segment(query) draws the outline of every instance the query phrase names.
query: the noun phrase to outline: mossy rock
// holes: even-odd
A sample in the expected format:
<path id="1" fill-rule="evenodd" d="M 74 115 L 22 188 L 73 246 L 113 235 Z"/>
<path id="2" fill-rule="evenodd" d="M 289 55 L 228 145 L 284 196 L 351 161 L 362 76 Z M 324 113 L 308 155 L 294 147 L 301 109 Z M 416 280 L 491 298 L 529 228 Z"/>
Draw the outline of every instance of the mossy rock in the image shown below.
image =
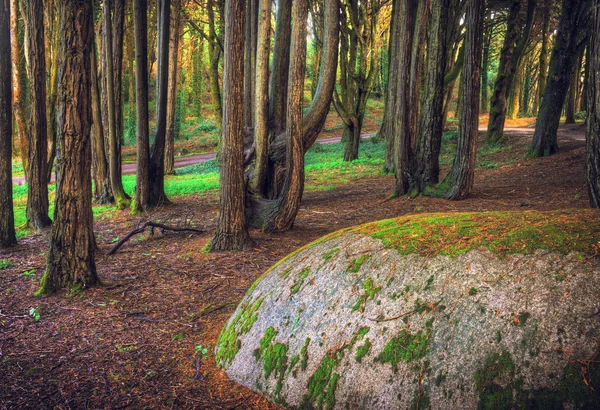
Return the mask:
<path id="1" fill-rule="evenodd" d="M 596 257 L 600 240 L 600 213 L 592 210 L 532 212 L 421 214 L 368 224 L 336 232 L 298 250 L 275 265 L 253 285 L 223 331 L 216 348 L 217 362 L 232 379 L 259 392 L 284 407 L 304 409 L 475 408 L 489 409 L 532 408 L 600 408 L 600 265 Z"/>

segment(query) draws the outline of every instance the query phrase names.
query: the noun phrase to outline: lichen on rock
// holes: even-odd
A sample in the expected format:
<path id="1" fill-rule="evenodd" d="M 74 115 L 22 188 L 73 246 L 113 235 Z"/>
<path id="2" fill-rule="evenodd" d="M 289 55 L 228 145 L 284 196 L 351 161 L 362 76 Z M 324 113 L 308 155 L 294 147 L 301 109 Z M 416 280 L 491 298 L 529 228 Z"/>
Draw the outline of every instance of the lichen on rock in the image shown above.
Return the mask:
<path id="1" fill-rule="evenodd" d="M 417 408 L 600 408 L 600 370 L 598 353 L 600 336 L 600 265 L 596 259 L 600 237 L 600 214 L 596 211 L 564 211 L 417 215 L 373 223 L 331 234 L 289 255 L 255 283 L 221 333 L 216 348 L 217 363 L 234 380 L 265 395 L 284 407 L 308 409 Z"/>

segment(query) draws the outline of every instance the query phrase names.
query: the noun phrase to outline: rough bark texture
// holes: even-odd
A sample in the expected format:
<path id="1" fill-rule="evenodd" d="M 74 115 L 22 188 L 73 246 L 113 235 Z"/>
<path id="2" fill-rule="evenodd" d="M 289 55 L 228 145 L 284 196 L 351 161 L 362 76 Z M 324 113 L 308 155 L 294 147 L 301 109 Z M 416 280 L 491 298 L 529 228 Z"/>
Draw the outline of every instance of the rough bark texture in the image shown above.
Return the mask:
<path id="1" fill-rule="evenodd" d="M 588 71 L 589 79 L 587 93 L 587 106 L 588 110 L 587 125 L 587 148 L 586 177 L 591 206 L 595 208 L 600 208 L 600 0 L 593 0 L 592 13 L 592 25 L 590 33 L 589 50 L 588 56 L 590 57 Z"/>
<path id="2" fill-rule="evenodd" d="M 276 26 L 274 38 L 273 61 L 270 88 L 270 127 L 274 135 L 278 135 L 284 132 L 286 114 L 285 110 L 287 100 L 288 76 L 290 53 L 291 23 L 292 0 L 278 0 L 277 5 L 277 11 Z"/>
<path id="3" fill-rule="evenodd" d="M 91 81 L 90 55 L 93 39 L 92 29 L 93 25 L 92 3 L 88 0 L 73 0 L 61 3 L 61 37 L 58 105 L 59 146 L 57 152 L 58 174 L 56 194 L 55 222 L 52 231 L 46 271 L 41 281 L 41 287 L 38 293 L 51 293 L 63 288 L 77 289 L 92 286 L 98 282 L 94 258 L 95 246 L 93 227 L 91 173 L 91 155 L 90 136 L 92 117 L 91 99 L 89 98 Z"/>
<path id="4" fill-rule="evenodd" d="M 308 0 L 294 0 L 292 14 L 292 32 L 290 52 L 291 56 L 289 71 L 286 129 L 287 142 L 286 147 L 286 176 L 281 194 L 277 201 L 277 207 L 265 224 L 264 231 L 285 231 L 291 228 L 298 212 L 304 189 L 304 145 L 302 128 L 304 80 L 306 64 L 306 48 L 308 5 Z"/>
<path id="5" fill-rule="evenodd" d="M 173 11 L 172 9 L 168 69 L 167 113 L 166 137 L 165 158 L 165 174 L 175 175 L 174 162 L 175 121 L 178 89 L 177 85 L 179 80 L 179 54 L 181 11 L 181 0 L 172 0 Z"/>
<path id="6" fill-rule="evenodd" d="M 221 91 L 219 83 L 219 63 L 221 52 L 221 48 L 219 44 L 219 37 L 216 31 L 214 11 L 214 0 L 208 0 L 207 5 L 207 11 L 209 23 L 209 38 L 208 45 L 210 65 L 210 86 L 212 102 L 216 121 L 220 131 L 222 130 L 223 109 Z"/>
<path id="7" fill-rule="evenodd" d="M 28 179 L 28 145 L 29 131 L 25 120 L 23 94 L 21 87 L 23 81 L 22 76 L 20 60 L 21 52 L 19 45 L 19 34 L 18 17 L 19 13 L 17 0 L 10 0 L 10 35 L 11 53 L 12 74 L 13 108 L 16 125 L 17 135 L 22 162 L 22 166 L 25 174 L 25 178 Z"/>
<path id="8" fill-rule="evenodd" d="M 159 30 L 157 39 L 158 45 L 157 89 L 156 114 L 156 134 L 151 148 L 149 166 L 150 195 L 149 202 L 151 206 L 157 206 L 169 202 L 164 191 L 164 162 L 166 138 L 167 100 L 168 76 L 169 40 L 170 28 L 170 0 L 159 0 L 158 24 Z"/>
<path id="9" fill-rule="evenodd" d="M 250 129 L 254 127 L 256 94 L 256 55 L 257 51 L 258 15 L 258 0 L 247 0 L 246 2 L 245 45 L 244 84 L 244 120 L 245 128 Z"/>
<path id="10" fill-rule="evenodd" d="M 534 157 L 548 156 L 558 151 L 557 131 L 569 84 L 576 58 L 578 34 L 584 29 L 584 22 L 589 16 L 589 0 L 563 0 L 561 19 L 550 61 L 547 83 L 542 101 L 531 148 L 530 155 Z"/>
<path id="11" fill-rule="evenodd" d="M 30 102 L 30 134 L 28 148 L 29 159 L 28 168 L 29 179 L 28 184 L 27 215 L 28 224 L 37 230 L 42 229 L 51 225 L 51 221 L 48 215 L 49 204 L 48 199 L 47 173 L 47 158 L 48 154 L 47 137 L 46 92 L 46 72 L 43 15 L 43 5 L 42 0 L 23 1 L 24 8 L 26 39 L 26 49 L 28 53 L 28 68 L 30 88 L 29 98 Z"/>
<path id="12" fill-rule="evenodd" d="M 251 245 L 245 219 L 244 209 L 245 205 L 245 191 L 243 161 L 243 107 L 244 21 L 245 2 L 241 0 L 226 0 L 225 9 L 225 31 L 224 36 L 225 46 L 223 82 L 223 93 L 224 101 L 222 142 L 221 146 L 220 201 L 219 215 L 215 234 L 210 245 L 213 250 L 219 251 L 245 249 Z"/>
<path id="13" fill-rule="evenodd" d="M 445 198 L 453 200 L 459 200 L 467 198 L 473 186 L 476 156 L 476 146 L 478 134 L 480 95 L 480 84 L 481 78 L 480 74 L 482 54 L 482 42 L 483 20 L 485 8 L 483 2 L 476 0 L 470 0 L 466 17 L 467 30 L 465 41 L 465 55 L 463 71 L 463 80 L 461 85 L 462 107 L 459 122 L 459 132 L 456 153 L 453 165 L 447 177 L 438 187 Z"/>
<path id="14" fill-rule="evenodd" d="M 144 210 L 149 206 L 150 188 L 148 169 L 149 165 L 150 151 L 149 133 L 148 112 L 148 66 L 147 62 L 148 56 L 147 25 L 147 0 L 134 0 L 134 19 L 135 41 L 136 65 L 136 121 L 137 155 L 136 182 L 136 191 L 134 208 L 137 212 Z"/>
<path id="15" fill-rule="evenodd" d="M 17 243 L 15 233 L 12 194 L 12 99 L 11 74 L 11 53 L 10 30 L 10 6 L 7 0 L 0 2 L 0 249 L 13 245 Z"/>

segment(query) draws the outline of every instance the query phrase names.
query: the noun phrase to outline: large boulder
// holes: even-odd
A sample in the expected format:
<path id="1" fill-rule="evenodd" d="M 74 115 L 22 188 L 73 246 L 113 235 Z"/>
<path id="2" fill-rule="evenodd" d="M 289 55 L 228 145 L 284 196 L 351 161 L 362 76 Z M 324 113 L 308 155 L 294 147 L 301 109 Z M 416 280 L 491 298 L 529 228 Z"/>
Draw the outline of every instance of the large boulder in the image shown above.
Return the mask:
<path id="1" fill-rule="evenodd" d="M 305 409 L 488 408 L 600 408 L 600 369 L 598 354 L 600 339 L 600 266 L 596 259 L 600 237 L 600 214 L 594 210 L 543 213 L 535 212 L 421 214 L 373 223 L 336 232 L 301 249 L 280 261 L 253 285 L 221 333 L 216 348 L 216 361 L 232 379 L 261 393 L 284 407 Z"/>

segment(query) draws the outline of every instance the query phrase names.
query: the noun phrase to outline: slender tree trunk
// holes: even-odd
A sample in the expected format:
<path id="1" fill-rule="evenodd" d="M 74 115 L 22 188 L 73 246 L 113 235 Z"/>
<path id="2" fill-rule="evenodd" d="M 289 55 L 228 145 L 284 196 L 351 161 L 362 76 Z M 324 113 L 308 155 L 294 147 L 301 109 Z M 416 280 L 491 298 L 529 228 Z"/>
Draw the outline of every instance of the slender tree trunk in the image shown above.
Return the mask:
<path id="1" fill-rule="evenodd" d="M 166 137 L 167 101 L 168 75 L 169 42 L 170 26 L 170 0 L 159 0 L 158 24 L 159 30 L 159 34 L 157 39 L 158 45 L 157 93 L 156 112 L 156 134 L 151 149 L 149 165 L 150 196 L 149 201 L 151 206 L 157 206 L 169 202 L 164 191 L 164 164 Z"/>
<path id="2" fill-rule="evenodd" d="M 28 180 L 28 139 L 29 131 L 25 120 L 25 116 L 23 106 L 23 94 L 21 89 L 21 85 L 23 81 L 22 76 L 20 60 L 21 52 L 19 45 L 18 8 L 18 0 L 10 0 L 10 35 L 11 53 L 12 75 L 13 103 L 13 108 L 21 158 L 26 180 Z"/>
<path id="3" fill-rule="evenodd" d="M 546 4 L 543 9 L 543 14 L 542 37 L 539 61 L 539 68 L 537 92 L 537 105 L 534 110 L 534 113 L 538 114 L 539 107 L 543 99 L 546 86 L 546 83 L 548 72 L 550 40 L 550 5 Z"/>
<path id="4" fill-rule="evenodd" d="M 416 147 L 416 167 L 413 177 L 415 187 L 422 193 L 439 182 L 439 159 L 443 130 L 443 121 L 444 75 L 446 67 L 447 54 L 446 47 L 446 38 L 447 30 L 445 26 L 448 16 L 449 0 L 433 0 L 429 38 L 427 46 L 426 74 L 418 126 L 418 133 Z"/>
<path id="5" fill-rule="evenodd" d="M 58 74 L 57 69 L 60 34 L 59 21 L 57 10 L 58 6 L 54 4 L 49 4 L 49 9 L 46 14 L 49 16 L 47 30 L 48 36 L 46 39 L 50 44 L 47 45 L 47 53 L 48 59 L 47 70 L 49 74 L 49 79 L 47 93 L 47 105 L 48 157 L 46 170 L 47 174 L 47 183 L 50 183 L 56 155 L 57 133 L 56 112 L 57 100 L 57 78 Z"/>
<path id="6" fill-rule="evenodd" d="M 94 190 L 94 197 L 97 203 L 104 204 L 112 203 L 113 199 L 110 187 L 110 178 L 104 142 L 104 131 L 102 119 L 100 95 L 98 86 L 97 59 L 94 47 L 90 53 L 91 63 L 91 92 L 92 114 L 93 121 L 92 128 L 92 154 L 93 168 Z"/>
<path id="7" fill-rule="evenodd" d="M 12 98 L 11 72 L 10 7 L 8 1 L 0 2 L 0 249 L 8 247 L 17 243 L 15 231 L 12 190 Z"/>
<path id="8" fill-rule="evenodd" d="M 175 175 L 174 160 L 175 122 L 178 91 L 179 64 L 178 60 L 179 54 L 181 10 L 181 0 L 173 0 L 173 13 L 171 17 L 171 26 L 168 68 L 169 73 L 167 97 L 167 122 L 165 160 L 165 174 L 171 175 Z"/>
<path id="9" fill-rule="evenodd" d="M 288 230 L 292 227 L 299 209 L 304 187 L 304 145 L 302 127 L 304 79 L 306 66 L 306 48 L 308 5 L 308 0 L 294 0 L 292 14 L 292 31 L 290 52 L 291 56 L 290 60 L 286 126 L 287 143 L 286 162 L 286 173 L 284 185 L 275 211 L 266 222 L 264 229 L 268 231 L 283 231 Z"/>
<path id="10" fill-rule="evenodd" d="M 493 30 L 492 29 L 493 25 L 491 23 L 491 11 L 486 18 L 490 20 L 490 24 L 485 28 L 484 33 L 483 47 L 482 68 L 481 72 L 482 76 L 481 83 L 482 83 L 481 90 L 481 105 L 480 110 L 482 114 L 487 114 L 489 110 L 488 73 L 490 65 L 490 55 Z"/>
<path id="11" fill-rule="evenodd" d="M 588 110 L 587 121 L 587 148 L 586 171 L 586 178 L 590 200 L 590 203 L 593 208 L 600 208 L 600 0 L 592 0 L 592 22 L 590 33 L 588 57 L 590 58 L 588 71 L 589 79 L 587 93 L 587 106 Z"/>
<path id="12" fill-rule="evenodd" d="M 399 61 L 395 56 L 397 55 L 396 48 L 400 40 L 401 31 L 400 30 L 400 0 L 393 0 L 391 25 L 390 30 L 388 56 L 389 65 L 388 72 L 388 83 L 386 92 L 384 114 L 381 127 L 378 133 L 378 139 L 385 139 L 386 145 L 386 152 L 384 170 L 389 173 L 395 172 L 394 163 L 394 143 L 395 139 L 391 129 L 394 118 L 398 95 L 396 94 L 399 68 Z"/>
<path id="13" fill-rule="evenodd" d="M 577 53 L 576 64 L 575 62 L 573 73 L 571 74 L 571 78 L 565 111 L 566 118 L 565 123 L 568 124 L 576 124 L 575 116 L 577 108 L 577 96 L 579 88 L 579 79 L 581 74 L 581 70 L 583 61 L 583 56 L 585 52 L 585 42 L 581 44 Z"/>
<path id="14" fill-rule="evenodd" d="M 61 3 L 61 36 L 59 92 L 58 123 L 60 128 L 59 139 L 55 221 L 52 231 L 46 271 L 41 281 L 41 287 L 37 294 L 51 293 L 63 288 L 84 288 L 94 285 L 98 282 L 94 258 L 96 245 L 93 230 L 91 169 L 91 157 L 90 136 L 92 116 L 90 93 L 91 77 L 90 56 L 93 40 L 93 22 L 92 3 L 88 0 L 71 0 Z"/>
<path id="15" fill-rule="evenodd" d="M 136 120 L 137 154 L 136 187 L 135 204 L 134 208 L 137 213 L 149 208 L 150 188 L 149 173 L 148 173 L 150 153 L 148 112 L 148 66 L 147 61 L 148 57 L 147 0 L 134 0 L 134 19 L 135 41 L 136 65 Z"/>
<path id="16" fill-rule="evenodd" d="M 485 9 L 484 2 L 477 0 L 470 0 L 468 7 L 466 18 L 467 31 L 465 41 L 465 55 L 461 88 L 463 99 L 461 114 L 459 121 L 459 131 L 456 154 L 452 168 L 442 183 L 436 187 L 446 199 L 455 200 L 461 200 L 468 197 L 472 189 L 474 178 L 476 155 L 476 148 L 478 133 L 478 123 L 480 100 L 480 94 L 482 47 L 482 40 L 483 22 Z"/>
<path id="17" fill-rule="evenodd" d="M 277 0 L 277 9 L 276 24 L 274 40 L 272 71 L 270 86 L 270 127 L 274 135 L 278 135 L 284 132 L 286 128 L 285 119 L 286 121 L 286 108 L 288 84 L 288 75 L 290 55 L 292 0 Z"/>
<path id="18" fill-rule="evenodd" d="M 256 97 L 255 93 L 256 89 L 255 81 L 256 77 L 256 64 L 258 21 L 257 19 L 258 13 L 258 0 L 246 0 L 246 25 L 245 29 L 246 33 L 245 52 L 244 77 L 245 75 L 244 88 L 244 117 L 245 127 L 249 129 L 254 128 L 255 103 Z"/>
<path id="19" fill-rule="evenodd" d="M 210 84 L 212 103 L 215 116 L 215 120 L 220 132 L 222 129 L 223 107 L 221 93 L 221 89 L 219 83 L 219 66 L 220 54 L 221 52 L 216 31 L 214 12 L 214 0 L 208 0 L 207 5 L 207 9 L 209 21 L 209 42 L 208 42 L 210 66 Z"/>
<path id="20" fill-rule="evenodd" d="M 271 19 L 271 0 L 260 0 L 258 15 L 257 51 L 256 62 L 256 101 L 254 125 L 255 125 L 254 135 L 256 158 L 254 169 L 254 174 L 251 183 L 250 190 L 261 196 L 266 196 L 266 188 L 268 168 L 269 130 L 269 65 L 270 43 Z"/>
<path id="21" fill-rule="evenodd" d="M 125 6 L 126 0 L 113 0 L 113 4 L 112 45 L 112 58 L 113 62 L 112 71 L 114 78 L 114 98 L 115 120 L 115 132 L 117 147 L 117 158 L 119 165 L 119 179 L 122 179 L 122 140 L 124 135 L 123 126 L 124 128 L 123 111 L 123 62 L 125 33 L 124 29 L 125 19 Z M 126 193 L 126 199 L 130 199 Z"/>
<path id="22" fill-rule="evenodd" d="M 123 188 L 121 175 L 120 146 L 120 136 L 117 134 L 119 129 L 117 125 L 117 105 L 117 95 L 120 99 L 120 93 L 115 88 L 115 78 L 116 78 L 114 65 L 115 59 L 113 52 L 113 34 L 111 12 L 111 0 L 104 0 L 104 25 L 103 29 L 104 35 L 103 47 L 104 55 L 104 60 L 107 107 L 109 151 L 109 171 L 112 191 L 115 202 L 118 209 L 125 209 L 128 205 L 128 199 Z M 119 74 L 122 70 L 118 69 Z"/>
<path id="23" fill-rule="evenodd" d="M 550 62 L 547 83 L 538 118 L 530 153 L 534 157 L 548 156 L 555 153 L 558 149 L 557 133 L 561 115 L 576 58 L 577 48 L 577 35 L 584 25 L 584 19 L 588 18 L 587 8 L 589 0 L 564 0 L 560 22 Z"/>
<path id="24" fill-rule="evenodd" d="M 509 93 L 510 99 L 508 106 L 508 113 L 507 111 L 508 118 L 513 120 L 518 118 L 518 114 L 520 110 L 520 103 L 521 95 L 524 85 L 525 68 L 525 64 L 523 62 L 516 70 L 512 88 Z"/>
<path id="25" fill-rule="evenodd" d="M 29 96 L 30 102 L 30 133 L 28 150 L 29 156 L 29 172 L 27 210 L 27 220 L 29 225 L 36 229 L 42 229 L 51 225 L 51 221 L 48 215 L 49 204 L 48 199 L 48 190 L 46 169 L 48 152 L 47 137 L 46 96 L 46 69 L 44 47 L 45 47 L 43 17 L 43 5 L 41 0 L 31 0 L 24 3 L 26 49 L 29 55 L 28 59 L 30 90 Z"/>
<path id="26" fill-rule="evenodd" d="M 225 52 L 223 81 L 224 103 L 222 144 L 221 148 L 220 207 L 215 236 L 214 236 L 209 247 L 216 251 L 245 249 L 251 246 L 244 213 L 245 199 L 245 194 L 243 160 L 243 89 L 244 39 L 244 13 L 245 5 L 243 0 L 226 0 L 225 11 Z"/>

